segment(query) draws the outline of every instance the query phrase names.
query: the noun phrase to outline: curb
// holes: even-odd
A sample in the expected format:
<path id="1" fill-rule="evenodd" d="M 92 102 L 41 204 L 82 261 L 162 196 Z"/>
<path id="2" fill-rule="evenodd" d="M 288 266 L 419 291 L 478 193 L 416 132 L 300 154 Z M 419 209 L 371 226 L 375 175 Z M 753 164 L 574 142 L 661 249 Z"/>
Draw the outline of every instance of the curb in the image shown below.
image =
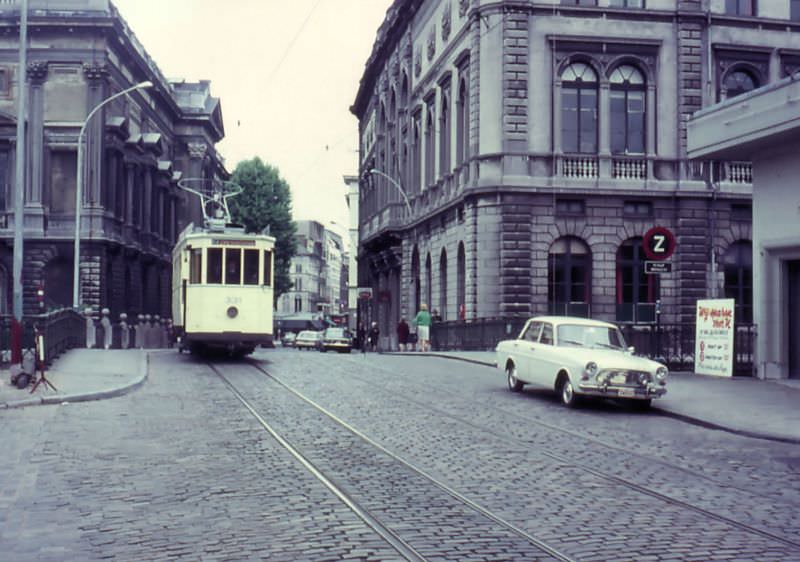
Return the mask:
<path id="1" fill-rule="evenodd" d="M 721 425 L 717 423 L 711 422 L 695 417 L 673 411 L 654 404 L 651 410 L 659 415 L 681 421 L 704 428 L 721 431 L 741 436 L 777 442 L 793 444 L 800 444 L 800 439 L 784 435 L 767 433 Z M 452 355 L 446 355 L 434 352 L 380 352 L 386 355 L 433 357 L 457 360 L 474 364 L 495 368 L 496 364 L 484 361 Z"/>
<path id="2" fill-rule="evenodd" d="M 0 409 L 13 409 L 22 408 L 35 405 L 56 405 L 81 402 L 100 400 L 124 395 L 137 389 L 145 383 L 149 375 L 149 367 L 150 357 L 149 353 L 144 352 L 143 358 L 140 362 L 137 377 L 134 381 L 128 384 L 101 391 L 71 394 L 64 395 L 60 394 L 23 399 L 4 403 L 0 403 Z"/>

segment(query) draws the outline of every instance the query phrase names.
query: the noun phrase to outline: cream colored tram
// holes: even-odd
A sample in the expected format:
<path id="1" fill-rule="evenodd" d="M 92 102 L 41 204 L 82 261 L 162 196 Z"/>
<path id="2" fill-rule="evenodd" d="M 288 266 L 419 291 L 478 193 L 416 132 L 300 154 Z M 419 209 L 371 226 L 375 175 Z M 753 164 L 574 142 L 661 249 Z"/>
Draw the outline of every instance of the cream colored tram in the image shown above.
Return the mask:
<path id="1" fill-rule="evenodd" d="M 243 228 L 229 225 L 215 229 L 202 228 L 190 224 L 180 235 L 173 253 L 172 313 L 180 350 L 188 349 L 192 354 L 217 349 L 239 356 L 251 353 L 257 345 L 271 346 L 273 337 L 273 254 L 275 239 L 267 235 L 246 234 Z"/>

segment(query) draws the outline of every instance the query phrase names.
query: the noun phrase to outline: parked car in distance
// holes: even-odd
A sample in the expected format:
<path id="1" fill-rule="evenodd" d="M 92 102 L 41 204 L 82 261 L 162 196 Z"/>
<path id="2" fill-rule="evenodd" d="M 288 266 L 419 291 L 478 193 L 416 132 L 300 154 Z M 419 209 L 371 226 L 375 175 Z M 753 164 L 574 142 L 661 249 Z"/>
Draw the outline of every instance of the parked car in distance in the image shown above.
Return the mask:
<path id="1" fill-rule="evenodd" d="M 323 336 L 320 351 L 324 352 L 332 350 L 344 353 L 349 353 L 352 348 L 352 338 L 351 334 L 347 329 L 338 327 L 332 327 L 327 329 L 323 332 Z"/>
<path id="2" fill-rule="evenodd" d="M 322 332 L 308 330 L 304 330 L 299 333 L 295 339 L 294 343 L 294 347 L 298 349 L 312 349 L 314 350 L 319 349 L 322 341 Z"/>
<path id="3" fill-rule="evenodd" d="M 297 335 L 293 332 L 287 332 L 282 335 L 281 342 L 284 347 L 292 347 L 294 344 Z"/>
<path id="4" fill-rule="evenodd" d="M 553 388 L 565 406 L 574 407 L 583 397 L 615 398 L 641 408 L 649 407 L 652 399 L 665 395 L 668 371 L 665 365 L 646 358 L 635 356 L 633 348 L 627 347 L 622 333 L 614 324 L 582 318 L 549 316 L 529 318 L 516 339 L 500 341 L 496 347 L 496 366 L 505 375 L 509 389 L 518 393 L 526 383 Z"/>

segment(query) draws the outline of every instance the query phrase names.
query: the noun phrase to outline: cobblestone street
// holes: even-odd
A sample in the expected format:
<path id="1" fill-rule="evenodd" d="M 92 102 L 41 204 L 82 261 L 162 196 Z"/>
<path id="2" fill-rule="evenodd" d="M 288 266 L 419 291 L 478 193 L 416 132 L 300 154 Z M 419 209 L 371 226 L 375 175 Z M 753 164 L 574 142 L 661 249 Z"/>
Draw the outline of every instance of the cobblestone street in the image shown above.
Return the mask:
<path id="1" fill-rule="evenodd" d="M 747 438 L 695 426 L 651 412 L 629 411 L 604 402 L 573 411 L 562 408 L 550 392 L 528 389 L 519 395 L 507 391 L 502 375 L 486 367 L 434 358 L 269 350 L 257 353 L 253 362 L 216 361 L 210 365 L 174 352 L 153 353 L 148 383 L 129 395 L 104 401 L 3 411 L 0 438 L 0 560 L 260 560 L 800 560 L 800 479 L 798 446 Z M 290 452 L 298 451 L 314 470 L 307 469 Z M 262 421 L 283 441 L 266 431 Z"/>

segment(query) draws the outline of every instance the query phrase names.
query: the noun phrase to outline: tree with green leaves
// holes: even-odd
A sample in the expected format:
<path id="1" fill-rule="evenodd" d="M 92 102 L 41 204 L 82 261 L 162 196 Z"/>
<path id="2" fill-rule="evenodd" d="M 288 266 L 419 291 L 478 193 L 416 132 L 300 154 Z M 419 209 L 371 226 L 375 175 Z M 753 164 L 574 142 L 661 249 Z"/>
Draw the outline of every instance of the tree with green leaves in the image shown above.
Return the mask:
<path id="1" fill-rule="evenodd" d="M 290 290 L 292 284 L 290 274 L 290 262 L 295 253 L 295 242 L 296 226 L 292 217 L 292 205 L 289 185 L 280 175 L 278 169 L 262 162 L 260 158 L 256 157 L 250 160 L 239 162 L 233 174 L 231 180 L 243 188 L 243 192 L 228 201 L 233 221 L 243 225 L 247 232 L 260 233 L 269 226 L 269 234 L 276 238 L 274 258 L 274 292 L 276 305 L 280 295 Z"/>

